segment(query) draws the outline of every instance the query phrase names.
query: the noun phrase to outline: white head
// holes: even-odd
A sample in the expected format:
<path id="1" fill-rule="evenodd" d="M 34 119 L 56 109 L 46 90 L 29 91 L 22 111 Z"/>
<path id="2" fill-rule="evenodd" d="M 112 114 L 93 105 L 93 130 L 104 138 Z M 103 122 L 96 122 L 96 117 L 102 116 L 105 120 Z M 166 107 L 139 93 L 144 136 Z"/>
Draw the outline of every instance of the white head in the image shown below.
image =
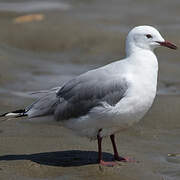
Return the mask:
<path id="1" fill-rule="evenodd" d="M 149 50 L 153 51 L 154 49 L 158 47 L 163 46 L 173 49 L 177 49 L 177 47 L 171 43 L 167 41 L 165 41 L 161 35 L 154 27 L 150 26 L 138 26 L 134 28 L 128 33 L 128 35 L 126 41 L 126 51 L 127 55 L 131 54 L 132 53 L 138 49 L 140 50 L 144 49 L 145 50 Z"/>

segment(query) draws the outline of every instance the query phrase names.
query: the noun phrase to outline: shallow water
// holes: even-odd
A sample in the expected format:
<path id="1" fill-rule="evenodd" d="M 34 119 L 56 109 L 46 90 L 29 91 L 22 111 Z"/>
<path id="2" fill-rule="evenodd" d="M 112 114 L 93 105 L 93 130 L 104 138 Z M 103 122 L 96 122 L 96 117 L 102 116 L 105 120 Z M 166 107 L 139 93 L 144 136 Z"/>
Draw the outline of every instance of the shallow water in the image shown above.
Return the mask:
<path id="1" fill-rule="evenodd" d="M 46 1 L 4 1 L 0 0 L 0 81 L 0 112 L 23 107 L 34 100 L 28 93 L 36 90 L 47 89 L 60 85 L 75 76 L 86 71 L 124 57 L 124 41 L 128 31 L 134 26 L 145 24 L 152 25 L 158 28 L 165 38 L 180 46 L 179 34 L 180 26 L 180 4 L 179 0 L 170 1 L 166 0 L 153 1 L 135 0 L 120 1 L 116 0 L 96 0 L 90 1 L 86 0 Z M 96 142 L 89 142 L 86 138 L 77 137 L 67 130 L 57 126 L 51 126 L 44 124 L 35 125 L 23 122 L 26 120 L 0 121 L 0 179 L 23 179 L 32 180 L 44 178 L 49 180 L 62 179 L 121 179 L 125 180 L 138 179 L 151 179 L 167 180 L 180 178 L 180 164 L 179 156 L 168 156 L 169 153 L 180 153 L 179 139 L 180 131 L 179 113 L 180 101 L 180 50 L 174 51 L 165 48 L 156 50 L 160 65 L 158 87 L 158 95 L 152 108 L 141 122 L 132 128 L 118 135 L 117 140 L 120 152 L 126 155 L 135 157 L 141 163 L 129 164 L 122 164 L 114 168 L 99 168 L 96 162 Z M 44 18 L 39 21 L 31 21 L 19 23 L 14 23 L 15 18 L 34 13 L 42 14 Z M 104 156 L 110 160 L 112 151 L 109 140 L 105 138 L 103 146 Z"/>

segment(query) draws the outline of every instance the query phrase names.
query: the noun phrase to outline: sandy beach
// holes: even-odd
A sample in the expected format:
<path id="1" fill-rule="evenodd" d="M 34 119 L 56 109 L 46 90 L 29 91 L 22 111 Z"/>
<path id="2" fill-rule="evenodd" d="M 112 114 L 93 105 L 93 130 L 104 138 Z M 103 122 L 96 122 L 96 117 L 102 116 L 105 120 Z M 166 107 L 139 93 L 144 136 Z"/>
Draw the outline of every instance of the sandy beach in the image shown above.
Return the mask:
<path id="1" fill-rule="evenodd" d="M 124 57 L 124 42 L 127 31 L 136 25 L 143 24 L 155 25 L 165 37 L 180 47 L 179 34 L 180 25 L 179 14 L 180 2 L 176 0 L 169 4 L 168 1 L 134 1 L 120 2 L 113 0 L 110 4 L 109 0 L 86 2 L 80 0 L 76 2 L 68 0 L 65 10 L 59 4 L 51 5 L 49 10 L 44 4 L 42 7 L 38 4 L 39 9 L 31 9 L 25 12 L 19 11 L 18 7 L 22 7 L 25 4 L 10 5 L 0 1 L 0 18 L 1 22 L 0 35 L 0 113 L 24 107 L 32 103 L 35 98 L 29 95 L 30 92 L 55 87 L 86 71 L 106 64 Z M 59 126 L 58 124 L 34 123 L 29 122 L 26 118 L 14 119 L 0 118 L 0 180 L 8 180 L 85 180 L 110 180 L 180 180 L 180 156 L 170 154 L 180 153 L 180 145 L 179 141 L 180 131 L 180 110 L 180 70 L 180 51 L 171 51 L 167 49 L 160 49 L 156 51 L 159 61 L 158 93 L 152 108 L 140 123 L 117 135 L 117 145 L 122 156 L 129 156 L 135 158 L 136 163 L 119 163 L 114 168 L 102 167 L 97 164 L 97 142 L 81 137 L 75 136 L 71 131 Z M 109 138 L 103 140 L 103 155 L 106 160 L 112 160 L 112 148 Z M 34 20 L 33 12 L 43 15 L 40 21 Z M 21 17 L 29 15 L 28 22 Z M 14 24 L 16 17 L 21 20 Z M 134 7 L 129 11 L 129 4 Z M 159 9 L 163 10 L 160 14 Z M 36 5 L 32 4 L 31 8 Z"/>
<path id="2" fill-rule="evenodd" d="M 96 141 L 90 141 L 85 138 L 75 136 L 72 132 L 57 125 L 37 124 L 29 123 L 22 119 L 20 120 L 15 119 L 2 122 L 0 132 L 1 136 L 0 141 L 1 146 L 0 167 L 0 175 L 1 179 L 20 179 L 24 180 L 35 179 L 108 179 L 115 179 L 132 180 L 137 179 L 157 180 L 167 176 L 178 177 L 178 168 L 180 160 L 178 157 L 168 157 L 168 153 L 177 153 L 180 146 L 178 143 L 178 137 L 180 134 L 177 124 L 179 120 L 179 113 L 180 97 L 174 97 L 170 96 L 165 99 L 163 95 L 157 98 L 152 109 L 143 121 L 127 131 L 123 132 L 117 136 L 117 141 L 120 153 L 125 156 L 133 157 L 139 162 L 133 163 L 122 163 L 112 168 L 106 167 L 102 167 L 97 164 L 97 146 Z M 112 149 L 109 138 L 103 141 L 104 156 L 106 160 L 112 160 Z M 172 107 L 169 110 L 162 114 L 167 107 Z M 170 120 L 172 125 L 168 125 Z"/>

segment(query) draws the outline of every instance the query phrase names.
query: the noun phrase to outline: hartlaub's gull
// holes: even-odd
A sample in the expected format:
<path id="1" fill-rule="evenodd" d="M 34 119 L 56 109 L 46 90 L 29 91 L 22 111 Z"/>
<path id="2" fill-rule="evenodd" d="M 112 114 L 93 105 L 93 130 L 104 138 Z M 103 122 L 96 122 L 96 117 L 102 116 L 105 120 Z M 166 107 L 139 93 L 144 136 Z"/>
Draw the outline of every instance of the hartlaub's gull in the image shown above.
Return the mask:
<path id="1" fill-rule="evenodd" d="M 19 110 L 3 114 L 2 116 L 15 116 L 13 117 L 27 116 L 31 118 L 43 116 L 53 116 L 54 120 L 59 122 L 65 127 L 70 129 L 80 135 L 86 136 L 92 139 L 98 139 L 98 162 L 103 165 L 108 166 L 113 166 L 116 162 L 107 162 L 103 161 L 102 156 L 101 142 L 103 137 L 110 136 L 114 152 L 114 159 L 118 161 L 130 161 L 126 158 L 120 157 L 117 150 L 115 140 L 115 134 L 139 121 L 151 107 L 156 94 L 158 70 L 158 62 L 153 50 L 158 47 L 163 46 L 173 49 L 177 49 L 177 47 L 168 41 L 165 41 L 158 31 L 154 27 L 148 26 L 139 26 L 132 29 L 128 34 L 126 40 L 126 56 L 125 58 L 96 69 L 91 70 L 76 77 L 69 81 L 59 88 L 55 88 L 47 92 L 35 102 L 23 110 Z"/>

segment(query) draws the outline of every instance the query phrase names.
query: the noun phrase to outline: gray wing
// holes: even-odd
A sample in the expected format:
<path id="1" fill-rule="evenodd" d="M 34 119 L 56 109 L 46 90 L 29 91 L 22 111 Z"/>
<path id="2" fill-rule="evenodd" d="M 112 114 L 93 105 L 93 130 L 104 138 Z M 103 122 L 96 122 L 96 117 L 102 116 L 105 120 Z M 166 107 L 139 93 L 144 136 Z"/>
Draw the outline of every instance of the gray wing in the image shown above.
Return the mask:
<path id="1" fill-rule="evenodd" d="M 99 71 L 97 74 L 97 72 L 93 70 L 81 75 L 65 84 L 57 93 L 58 98 L 59 96 L 60 102 L 55 111 L 55 117 L 58 121 L 72 118 L 76 118 L 85 115 L 94 107 L 98 106 L 102 106 L 103 102 L 105 102 L 112 106 L 113 106 L 122 99 L 128 87 L 126 81 L 118 76 L 112 75 L 112 76 L 108 74 L 104 71 Z"/>
<path id="2" fill-rule="evenodd" d="M 48 90 L 44 90 L 29 92 L 28 95 L 34 97 L 38 97 L 38 98 L 51 93 L 56 93 L 62 88 L 59 86 L 57 87 L 55 87 Z"/>
<path id="3" fill-rule="evenodd" d="M 42 90 L 44 91 L 33 92 L 32 96 L 34 94 L 39 97 L 35 102 L 30 105 L 31 106 L 26 107 L 25 111 L 28 116 L 28 117 L 33 118 L 31 117 L 36 117 L 48 115 L 53 115 L 56 107 L 59 101 L 59 99 L 56 95 L 57 90 L 61 89 L 59 88 L 61 87 L 57 87 L 46 91 Z"/>

